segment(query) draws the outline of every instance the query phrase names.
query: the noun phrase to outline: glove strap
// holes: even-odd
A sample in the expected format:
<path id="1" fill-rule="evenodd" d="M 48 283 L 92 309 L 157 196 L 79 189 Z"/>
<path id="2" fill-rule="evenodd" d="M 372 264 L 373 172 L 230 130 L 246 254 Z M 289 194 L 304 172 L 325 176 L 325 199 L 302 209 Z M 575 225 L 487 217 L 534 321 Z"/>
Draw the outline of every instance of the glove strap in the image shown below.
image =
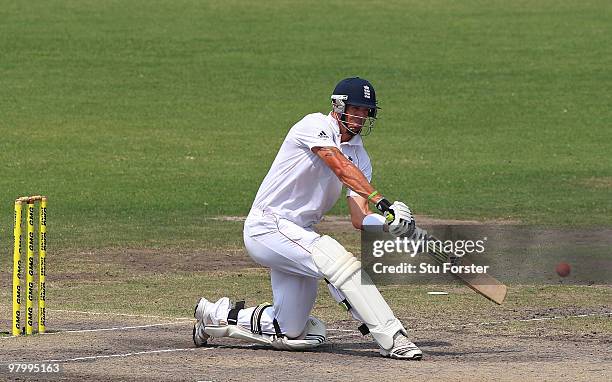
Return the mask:
<path id="1" fill-rule="evenodd" d="M 383 198 L 376 204 L 376 208 L 383 214 L 389 211 L 391 206 L 391 204 L 387 199 Z"/>

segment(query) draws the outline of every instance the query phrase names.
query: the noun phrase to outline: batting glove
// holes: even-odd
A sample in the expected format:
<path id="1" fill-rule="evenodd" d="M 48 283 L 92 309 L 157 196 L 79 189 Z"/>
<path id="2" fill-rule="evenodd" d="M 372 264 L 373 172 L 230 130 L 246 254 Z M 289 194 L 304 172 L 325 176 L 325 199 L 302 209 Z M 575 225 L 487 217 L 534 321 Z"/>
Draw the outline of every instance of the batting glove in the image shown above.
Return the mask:
<path id="1" fill-rule="evenodd" d="M 387 199 L 381 199 L 376 206 L 384 215 L 389 227 L 389 231 L 393 236 L 413 235 L 415 228 L 415 223 L 410 209 L 406 204 L 397 201 L 392 204 L 391 205 Z"/>

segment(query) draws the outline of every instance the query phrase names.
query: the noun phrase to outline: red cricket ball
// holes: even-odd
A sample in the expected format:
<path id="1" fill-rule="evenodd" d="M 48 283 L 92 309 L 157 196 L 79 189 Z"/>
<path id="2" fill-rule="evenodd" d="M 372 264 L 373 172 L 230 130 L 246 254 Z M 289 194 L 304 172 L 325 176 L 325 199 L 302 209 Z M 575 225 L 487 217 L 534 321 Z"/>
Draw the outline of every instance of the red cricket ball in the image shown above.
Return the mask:
<path id="1" fill-rule="evenodd" d="M 555 269 L 558 275 L 562 277 L 565 277 L 569 275 L 571 270 L 570 266 L 568 263 L 562 262 L 558 264 Z"/>

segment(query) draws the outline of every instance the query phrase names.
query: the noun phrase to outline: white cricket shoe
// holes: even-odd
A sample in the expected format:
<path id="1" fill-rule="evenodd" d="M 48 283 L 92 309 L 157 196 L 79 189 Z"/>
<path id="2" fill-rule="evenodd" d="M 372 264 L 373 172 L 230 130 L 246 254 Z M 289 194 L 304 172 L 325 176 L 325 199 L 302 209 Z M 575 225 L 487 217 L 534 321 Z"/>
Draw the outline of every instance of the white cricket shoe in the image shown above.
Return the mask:
<path id="1" fill-rule="evenodd" d="M 396 359 L 405 360 L 418 360 L 422 359 L 422 352 L 415 344 L 408 340 L 408 339 L 402 332 L 398 332 L 394 338 L 394 345 L 390 350 L 380 349 L 380 353 L 385 357 Z"/>
<path id="2" fill-rule="evenodd" d="M 194 317 L 197 321 L 193 329 L 193 342 L 198 347 L 206 345 L 208 340 L 210 337 L 205 331 L 206 326 L 212 326 L 227 325 L 226 319 L 231 303 L 228 297 L 220 298 L 215 304 L 202 297 L 197 302 L 194 309 Z"/>
<path id="3" fill-rule="evenodd" d="M 208 303 L 209 305 L 209 301 L 203 297 L 201 297 L 196 303 L 194 309 L 194 317 L 198 322 L 202 321 L 203 316 L 205 312 L 205 308 Z"/>
<path id="4" fill-rule="evenodd" d="M 193 337 L 193 341 L 196 347 L 201 347 L 206 345 L 209 337 L 204 331 L 205 326 L 202 321 L 202 318 L 204 314 L 206 305 L 210 303 L 204 298 L 200 298 L 196 304 L 194 310 L 194 317 L 197 321 L 194 325 L 192 336 Z"/>
<path id="5" fill-rule="evenodd" d="M 227 316 L 231 306 L 230 298 L 224 297 L 220 298 L 217 302 L 213 303 L 203 297 L 198 300 L 194 310 L 194 318 L 203 324 L 215 326 L 222 325 L 227 325 Z"/>
<path id="6" fill-rule="evenodd" d="M 204 325 L 202 325 L 199 321 L 197 322 L 196 322 L 193 328 L 193 334 L 192 332 L 193 341 L 196 347 L 202 347 L 206 345 L 209 337 L 209 335 L 204 332 Z"/>

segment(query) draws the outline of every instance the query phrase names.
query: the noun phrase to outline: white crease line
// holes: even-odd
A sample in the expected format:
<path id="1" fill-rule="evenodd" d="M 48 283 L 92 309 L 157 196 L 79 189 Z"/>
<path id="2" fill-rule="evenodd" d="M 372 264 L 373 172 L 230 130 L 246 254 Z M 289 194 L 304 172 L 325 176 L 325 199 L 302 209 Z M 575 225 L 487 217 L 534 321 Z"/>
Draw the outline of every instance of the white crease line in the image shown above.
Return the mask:
<path id="1" fill-rule="evenodd" d="M 475 323 L 467 323 L 463 324 L 446 326 L 423 328 L 414 327 L 409 329 L 409 331 L 448 329 L 460 328 L 468 326 L 485 326 L 510 323 L 513 322 L 530 322 L 545 321 L 574 318 L 581 318 L 603 316 L 611 316 L 612 312 L 606 312 L 602 313 L 597 313 L 576 315 L 564 316 L 558 316 L 537 318 L 509 320 Z M 326 330 L 329 332 L 346 332 L 347 334 L 335 336 L 328 336 L 329 339 L 340 338 L 355 336 L 363 336 L 360 332 L 355 330 L 337 329 L 330 328 Z"/>
<path id="2" fill-rule="evenodd" d="M 150 354 L 156 354 L 177 352 L 188 351 L 202 351 L 216 349 L 214 348 L 194 348 L 185 348 L 165 349 L 145 351 L 126 353 L 106 355 L 88 356 L 82 357 L 78 357 L 66 359 L 56 359 L 41 361 L 38 362 L 42 363 L 61 363 L 79 361 L 84 361 L 100 359 L 117 358 L 127 357 L 134 356 Z"/>
<path id="3" fill-rule="evenodd" d="M 105 328 L 87 329 L 74 329 L 62 330 L 51 332 L 43 333 L 38 335 L 45 336 L 63 334 L 68 333 L 72 334 L 96 332 L 112 331 L 127 330 L 136 329 L 140 329 L 152 327 L 163 326 L 182 325 L 186 323 L 185 321 L 178 321 L 180 322 L 172 321 L 174 322 L 159 323 L 153 324 L 132 326 L 116 327 Z M 19 338 L 15 336 L 8 336 L 6 337 L 0 337 L 0 339 Z"/>
<path id="4" fill-rule="evenodd" d="M 97 315 L 119 316 L 141 318 L 153 318 L 169 320 L 193 320 L 193 318 L 185 317 L 170 317 L 150 315 L 144 315 L 123 313 L 103 312 L 91 312 L 87 311 L 67 310 L 62 310 L 54 309 L 50 312 L 70 313 L 74 314 Z"/>
<path id="5" fill-rule="evenodd" d="M 485 326 L 510 323 L 513 322 L 532 322 L 574 318 L 581 318 L 601 316 L 608 316 L 612 315 L 612 312 L 605 312 L 603 313 L 597 313 L 566 316 L 559 316 L 536 318 L 526 319 L 506 320 L 489 322 L 473 323 L 467 323 L 463 324 L 438 327 L 422 328 L 411 328 L 410 331 L 428 330 L 437 329 L 451 329 L 472 326 Z M 65 333 L 83 333 L 92 332 L 111 331 L 136 329 L 159 326 L 184 324 L 183 320 L 192 320 L 187 318 L 177 318 L 183 321 L 180 322 L 173 322 L 134 326 L 118 327 L 94 329 L 72 330 L 67 330 L 49 333 L 45 333 L 44 335 L 51 335 Z M 348 334 L 346 334 L 335 336 L 329 336 L 328 339 L 341 338 L 355 336 L 363 336 L 360 332 L 348 329 L 328 328 L 327 332 L 343 332 Z M 0 337 L 0 339 L 19 338 L 11 336 Z M 91 312 L 78 312 L 88 314 Z"/>
<path id="6" fill-rule="evenodd" d="M 65 333 L 79 333 L 98 332 L 109 331 L 126 330 L 146 328 L 160 326 L 164 326 L 179 325 L 185 324 L 185 322 L 178 322 L 170 322 L 153 324 L 133 326 L 117 327 L 106 328 L 88 329 L 81 329 L 63 330 L 56 332 L 48 333 L 43 334 L 45 335 Z"/>
<path id="7" fill-rule="evenodd" d="M 190 351 L 203 351 L 217 349 L 212 347 L 208 348 L 199 348 L 194 347 L 190 348 L 184 348 L 166 349 L 154 350 L 135 352 L 115 354 L 105 355 L 90 356 L 78 357 L 66 359 L 55 359 L 39 361 L 35 361 L 38 363 L 62 363 L 80 361 L 87 361 L 99 359 L 119 358 L 126 357 L 142 355 L 153 354 L 171 353 L 175 352 Z M 29 361 L 20 361 L 18 362 L 11 362 L 14 363 L 26 363 Z M 10 365 L 10 363 L 5 364 L 0 364 L 0 366 Z"/>
<path id="8" fill-rule="evenodd" d="M 354 332 L 350 333 L 340 335 L 328 336 L 327 335 L 327 339 L 330 340 L 345 338 L 350 337 L 356 337 L 361 336 L 363 335 L 359 332 Z"/>
<path id="9" fill-rule="evenodd" d="M 605 312 L 603 313 L 597 313 L 576 315 L 564 316 L 560 316 L 546 317 L 525 319 L 507 320 L 489 322 L 477 323 L 468 323 L 459 325 L 449 326 L 449 328 L 452 328 L 468 326 L 486 326 L 491 325 L 504 324 L 514 322 L 529 322 L 546 321 L 563 319 L 574 318 L 581 318 L 601 316 L 608 316 L 612 315 L 612 312 Z"/>

